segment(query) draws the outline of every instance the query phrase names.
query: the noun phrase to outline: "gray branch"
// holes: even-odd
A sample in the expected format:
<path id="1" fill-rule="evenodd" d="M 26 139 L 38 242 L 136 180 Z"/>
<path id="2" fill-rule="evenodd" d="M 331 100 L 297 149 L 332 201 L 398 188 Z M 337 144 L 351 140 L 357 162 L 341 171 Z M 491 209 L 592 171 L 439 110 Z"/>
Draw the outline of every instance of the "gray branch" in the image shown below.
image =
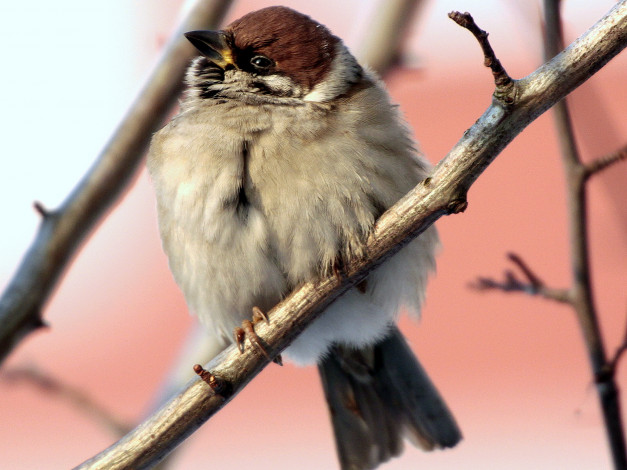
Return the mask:
<path id="1" fill-rule="evenodd" d="M 589 248 L 587 197 L 587 167 L 582 161 L 576 142 L 569 107 L 566 99 L 555 105 L 554 114 L 567 183 L 568 221 L 570 240 L 571 286 L 568 290 L 568 298 L 579 322 L 588 354 L 600 403 L 615 470 L 627 470 L 627 458 L 624 433 L 621 417 L 621 407 L 614 372 L 608 361 L 594 300 L 594 292 L 592 287 Z M 560 0 L 545 0 L 545 8 L 547 39 L 545 43 L 546 55 L 551 56 L 557 53 L 563 46 L 560 12 Z"/>
<path id="2" fill-rule="evenodd" d="M 276 357 L 332 301 L 361 280 L 378 265 L 442 216 L 465 210 L 467 191 L 481 173 L 496 157 L 527 125 L 589 78 L 627 45 L 627 0 L 623 0 L 589 30 L 564 51 L 527 77 L 514 82 L 509 95 L 495 97 L 492 104 L 449 153 L 436 167 L 431 177 L 417 186 L 379 219 L 366 245 L 368 257 L 354 260 L 345 267 L 341 282 L 334 276 L 304 284 L 269 312 L 270 324 L 258 323 L 256 330 L 271 357 Z M 77 469 L 141 469 L 153 466 L 227 403 L 270 362 L 250 346 L 241 355 L 235 347 L 230 347 L 205 367 L 217 377 L 222 386 L 219 395 L 199 379 L 194 380 L 146 421 L 118 442 L 83 464 Z"/>
<path id="3" fill-rule="evenodd" d="M 0 364 L 25 335 L 44 325 L 41 311 L 62 274 L 83 240 L 90 234 L 95 225 L 122 193 L 137 170 L 152 135 L 159 128 L 173 106 L 182 88 L 184 72 L 195 53 L 181 32 L 220 25 L 231 3 L 231 0 L 198 1 L 180 27 L 180 34 L 175 34 L 148 82 L 93 166 L 59 208 L 51 211 L 37 201 L 34 206 L 43 218 L 33 243 L 25 255 L 16 273 L 0 299 Z"/>
<path id="4" fill-rule="evenodd" d="M 424 0 L 380 0 L 380 5 L 370 22 L 367 33 L 362 39 L 356 53 L 358 60 L 376 70 L 380 75 L 384 75 L 396 62 L 403 42 L 411 25 L 415 22 L 411 21 L 416 17 L 416 13 L 424 4 Z"/>

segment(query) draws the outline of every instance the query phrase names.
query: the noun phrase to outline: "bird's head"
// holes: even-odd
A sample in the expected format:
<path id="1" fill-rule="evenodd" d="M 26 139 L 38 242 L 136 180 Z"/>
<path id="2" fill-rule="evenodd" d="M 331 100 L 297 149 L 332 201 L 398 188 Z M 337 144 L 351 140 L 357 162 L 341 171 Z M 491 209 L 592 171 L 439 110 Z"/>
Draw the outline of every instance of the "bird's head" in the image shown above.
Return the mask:
<path id="1" fill-rule="evenodd" d="M 270 7 L 245 15 L 220 31 L 192 31 L 184 34 L 202 55 L 193 62 L 187 74 L 187 80 L 193 93 L 201 99 L 232 99 L 257 98 L 261 100 L 280 101 L 285 98 L 316 102 L 327 102 L 343 94 L 361 77 L 362 69 L 340 40 L 325 27 L 305 15 L 285 7 Z"/>

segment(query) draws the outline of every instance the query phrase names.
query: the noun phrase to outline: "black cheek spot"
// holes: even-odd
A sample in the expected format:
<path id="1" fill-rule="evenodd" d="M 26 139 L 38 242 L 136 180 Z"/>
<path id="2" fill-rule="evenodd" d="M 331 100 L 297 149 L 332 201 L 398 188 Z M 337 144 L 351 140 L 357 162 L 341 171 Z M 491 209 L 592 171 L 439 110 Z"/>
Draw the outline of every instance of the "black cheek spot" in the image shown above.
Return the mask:
<path id="1" fill-rule="evenodd" d="M 273 90 L 270 89 L 264 82 L 258 81 L 254 81 L 251 85 L 256 88 L 257 88 L 259 93 L 262 94 L 273 94 Z"/>
<path id="2" fill-rule="evenodd" d="M 219 90 L 211 89 L 204 89 L 200 94 L 199 96 L 203 99 L 211 99 L 215 97 L 219 92 Z"/>

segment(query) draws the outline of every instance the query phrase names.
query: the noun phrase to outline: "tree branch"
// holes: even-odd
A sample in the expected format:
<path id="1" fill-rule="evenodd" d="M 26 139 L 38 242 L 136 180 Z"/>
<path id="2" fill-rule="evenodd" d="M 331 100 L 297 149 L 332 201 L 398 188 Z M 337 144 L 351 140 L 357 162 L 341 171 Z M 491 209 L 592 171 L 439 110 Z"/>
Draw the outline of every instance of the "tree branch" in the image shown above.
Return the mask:
<path id="1" fill-rule="evenodd" d="M 594 302 L 590 271 L 587 198 L 586 186 L 587 178 L 591 173 L 582 160 L 576 144 L 572 122 L 567 101 L 562 99 L 554 108 L 554 116 L 559 138 L 563 162 L 566 174 L 569 221 L 570 251 L 572 282 L 569 292 L 570 302 L 576 314 L 582 331 L 598 393 L 615 470 L 627 470 L 627 456 L 619 396 L 613 370 L 608 362 Z M 545 9 L 547 37 L 545 43 L 546 56 L 552 56 L 563 47 L 563 38 L 560 14 L 560 0 L 545 0 Z"/>
<path id="2" fill-rule="evenodd" d="M 479 290 L 499 290 L 505 292 L 520 292 L 541 297 L 561 303 L 570 303 L 570 292 L 565 289 L 550 288 L 540 279 L 519 255 L 513 253 L 509 253 L 508 258 L 526 278 L 526 282 L 519 279 L 513 271 L 505 271 L 505 281 L 497 281 L 491 278 L 479 277 L 475 282 L 470 284 L 471 288 Z"/>
<path id="3" fill-rule="evenodd" d="M 614 375 L 617 368 L 619 362 L 627 350 L 627 324 L 623 335 L 623 339 L 621 343 L 615 352 L 612 358 L 609 363 L 610 374 Z"/>
<path id="4" fill-rule="evenodd" d="M 129 424 L 112 413 L 79 388 L 70 385 L 63 382 L 42 370 L 34 366 L 24 366 L 11 368 L 0 373 L 0 379 L 6 383 L 11 384 L 25 383 L 33 385 L 43 393 L 54 395 L 66 401 L 71 405 L 88 415 L 93 417 L 97 421 L 105 426 L 117 437 L 123 436 L 132 429 Z"/>
<path id="5" fill-rule="evenodd" d="M 148 82 L 93 166 L 58 210 L 48 210 L 39 202 L 35 202 L 35 208 L 42 218 L 38 233 L 16 273 L 0 299 L 0 363 L 4 360 L 18 342 L 25 336 L 43 325 L 41 311 L 76 251 L 100 219 L 118 198 L 136 173 L 151 136 L 161 125 L 175 103 L 177 97 L 182 89 L 184 72 L 195 53 L 194 49 L 182 35 L 184 31 L 218 26 L 231 3 L 231 0 L 219 0 L 211 1 L 199 0 L 193 8 L 174 36 Z"/>
<path id="6" fill-rule="evenodd" d="M 368 258 L 355 259 L 345 266 L 341 283 L 334 275 L 304 284 L 269 312 L 270 325 L 260 321 L 256 330 L 270 356 L 274 357 L 287 347 L 294 338 L 307 327 L 328 304 L 365 277 L 368 273 L 442 216 L 465 210 L 467 189 L 508 143 L 512 141 L 528 124 L 586 80 L 627 45 L 627 4 L 623 0 L 565 51 L 524 79 L 514 82 L 514 102 L 506 103 L 495 96 L 492 104 L 449 153 L 436 167 L 431 175 L 381 216 L 365 246 Z M 140 469 L 152 466 L 233 398 L 269 361 L 254 348 L 247 347 L 241 355 L 234 346 L 227 349 L 205 367 L 226 387 L 219 395 L 198 378 L 194 380 L 178 395 L 165 404 L 146 421 L 117 443 L 78 467 L 78 469 Z"/>
<path id="7" fill-rule="evenodd" d="M 481 47 L 484 54 L 484 65 L 491 69 L 494 79 L 496 87 L 495 95 L 503 98 L 506 103 L 512 103 L 514 99 L 510 94 L 513 88 L 514 82 L 508 74 L 495 54 L 488 40 L 488 33 L 477 26 L 473 18 L 469 13 L 451 12 L 448 16 L 459 25 L 470 31 L 475 37 Z"/>
<path id="8" fill-rule="evenodd" d="M 617 151 L 599 158 L 590 163 L 586 164 L 584 167 L 584 178 L 587 179 L 613 165 L 622 161 L 627 161 L 627 144 Z"/>
<path id="9" fill-rule="evenodd" d="M 368 32 L 362 40 L 356 55 L 360 62 L 368 65 L 382 76 L 394 65 L 398 58 L 400 46 L 415 16 L 415 12 L 423 6 L 424 0 L 382 0 L 379 8 L 375 9 L 376 13 L 368 27 Z"/>

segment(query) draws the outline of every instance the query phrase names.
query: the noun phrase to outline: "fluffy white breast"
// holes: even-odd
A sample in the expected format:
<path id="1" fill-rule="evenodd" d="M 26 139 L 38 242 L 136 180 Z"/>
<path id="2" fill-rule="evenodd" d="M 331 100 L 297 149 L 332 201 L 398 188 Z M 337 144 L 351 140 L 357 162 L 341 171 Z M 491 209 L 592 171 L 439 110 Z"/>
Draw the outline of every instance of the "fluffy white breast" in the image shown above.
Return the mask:
<path id="1" fill-rule="evenodd" d="M 280 300 L 281 296 L 306 279 L 329 272 L 337 259 L 361 255 L 363 243 L 378 216 L 427 175 L 428 164 L 417 155 L 405 125 L 378 80 L 367 75 L 363 82 L 338 99 L 325 103 L 299 101 L 299 105 L 248 104 L 231 100 L 204 103 L 196 98 L 183 106 L 184 111 L 154 137 L 147 164 L 157 189 L 161 235 L 172 271 L 188 303 L 217 341 L 227 344 L 233 328 L 250 316 L 253 305 L 267 310 Z M 427 275 L 433 266 L 433 250 L 438 241 L 434 230 L 429 230 L 369 277 L 364 292 L 354 289 L 335 302 L 286 352 L 288 357 L 302 364 L 315 363 L 334 341 L 361 347 L 383 337 L 403 305 L 417 312 L 422 302 Z M 338 91 L 331 78 L 326 89 L 311 90 L 321 96 Z M 247 206 L 239 206 L 243 190 Z"/>
<path id="2" fill-rule="evenodd" d="M 156 189 L 159 213 L 159 225 L 164 248 L 174 277 L 184 294 L 189 307 L 197 315 L 216 341 L 226 346 L 230 340 L 233 328 L 250 315 L 252 304 L 267 310 L 276 303 L 285 289 L 285 279 L 275 263 L 269 241 L 267 221 L 261 212 L 253 207 L 248 207 L 244 214 L 238 204 L 238 195 L 243 179 L 245 165 L 242 154 L 244 134 L 224 125 L 217 115 L 210 113 L 205 115 L 197 110 L 187 110 L 153 137 L 147 164 Z"/>

